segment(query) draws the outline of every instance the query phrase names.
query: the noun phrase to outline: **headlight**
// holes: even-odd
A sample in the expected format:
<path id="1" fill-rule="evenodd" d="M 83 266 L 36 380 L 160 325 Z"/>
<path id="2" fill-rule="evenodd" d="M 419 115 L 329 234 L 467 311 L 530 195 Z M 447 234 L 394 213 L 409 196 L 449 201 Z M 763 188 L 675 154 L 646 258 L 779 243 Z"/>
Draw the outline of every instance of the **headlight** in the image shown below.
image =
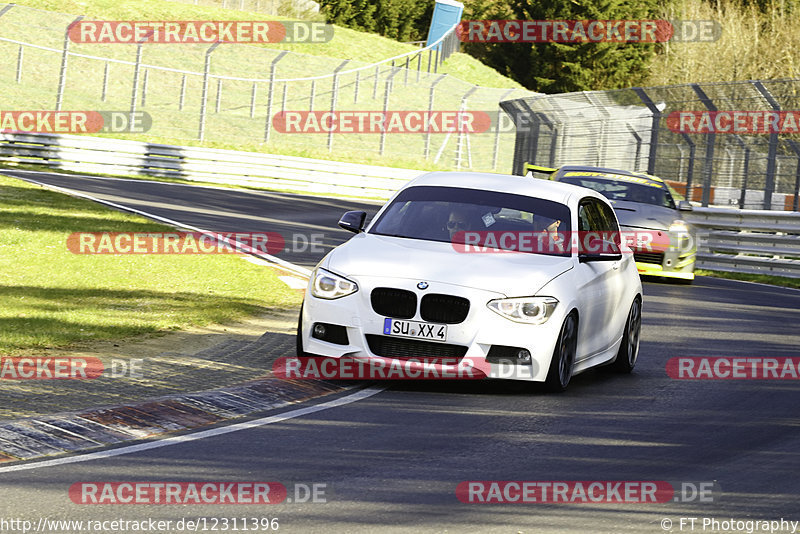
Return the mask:
<path id="1" fill-rule="evenodd" d="M 674 220 L 669 227 L 669 232 L 682 233 L 688 233 L 689 229 L 687 223 L 682 220 Z"/>
<path id="2" fill-rule="evenodd" d="M 337 299 L 355 293 L 358 289 L 357 284 L 345 278 L 318 267 L 312 274 L 313 281 L 311 291 L 313 296 L 324 299 Z"/>
<path id="3" fill-rule="evenodd" d="M 542 324 L 551 316 L 558 303 L 557 299 L 550 297 L 522 297 L 516 298 L 497 299 L 490 301 L 487 305 L 491 310 L 508 319 L 517 322 L 532 324 Z"/>

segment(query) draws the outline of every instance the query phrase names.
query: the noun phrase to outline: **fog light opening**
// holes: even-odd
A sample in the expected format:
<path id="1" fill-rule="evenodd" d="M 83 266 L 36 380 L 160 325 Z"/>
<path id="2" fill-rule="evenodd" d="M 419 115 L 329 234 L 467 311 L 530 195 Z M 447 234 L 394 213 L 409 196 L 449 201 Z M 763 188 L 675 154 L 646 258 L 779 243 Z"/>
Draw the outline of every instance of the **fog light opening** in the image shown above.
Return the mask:
<path id="1" fill-rule="evenodd" d="M 532 357 L 530 352 L 526 349 L 520 349 L 517 353 L 516 358 L 517 356 L 517 363 L 526 364 L 530 364 L 532 361 Z"/>
<path id="2" fill-rule="evenodd" d="M 317 323 L 313 326 L 312 334 L 314 338 L 325 339 L 326 330 L 325 326 L 323 324 Z"/>

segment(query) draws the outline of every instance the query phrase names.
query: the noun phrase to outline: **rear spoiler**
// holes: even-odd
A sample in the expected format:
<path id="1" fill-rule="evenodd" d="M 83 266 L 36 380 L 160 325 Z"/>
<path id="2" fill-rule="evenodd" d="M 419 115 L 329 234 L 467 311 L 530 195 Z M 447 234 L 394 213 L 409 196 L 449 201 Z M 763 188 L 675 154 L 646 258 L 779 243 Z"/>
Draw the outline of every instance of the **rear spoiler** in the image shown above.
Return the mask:
<path id="1" fill-rule="evenodd" d="M 545 174 L 549 175 L 557 171 L 559 169 L 546 167 L 530 164 L 526 162 L 523 167 L 523 172 L 526 177 L 534 177 L 535 174 Z"/>

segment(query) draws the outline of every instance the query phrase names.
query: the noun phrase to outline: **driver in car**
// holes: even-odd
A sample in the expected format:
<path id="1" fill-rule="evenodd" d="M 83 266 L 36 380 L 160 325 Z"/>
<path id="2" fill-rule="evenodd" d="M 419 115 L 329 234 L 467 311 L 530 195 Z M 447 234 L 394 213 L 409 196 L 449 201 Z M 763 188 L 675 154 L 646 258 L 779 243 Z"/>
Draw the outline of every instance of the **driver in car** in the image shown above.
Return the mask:
<path id="1" fill-rule="evenodd" d="M 458 232 L 463 232 L 481 228 L 476 224 L 476 214 L 467 208 L 465 207 L 457 207 L 452 209 L 445 225 L 451 239 L 452 241 Z"/>

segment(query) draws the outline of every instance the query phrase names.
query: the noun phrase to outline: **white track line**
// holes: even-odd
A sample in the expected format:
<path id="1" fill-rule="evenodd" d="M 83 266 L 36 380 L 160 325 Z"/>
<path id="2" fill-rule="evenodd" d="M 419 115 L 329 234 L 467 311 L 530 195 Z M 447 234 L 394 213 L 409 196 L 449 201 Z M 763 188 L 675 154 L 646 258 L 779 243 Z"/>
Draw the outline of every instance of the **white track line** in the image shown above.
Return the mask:
<path id="1" fill-rule="evenodd" d="M 246 244 L 226 237 L 224 235 L 153 214 L 140 210 L 95 197 L 91 195 L 48 184 L 29 178 L 21 177 L 22 180 L 69 195 L 87 199 L 99 203 L 104 204 L 125 211 L 133 213 L 174 226 L 212 235 L 224 242 L 234 245 L 237 249 L 270 262 L 306 279 L 310 277 L 311 270 L 284 260 L 272 255 L 256 251 Z"/>
<path id="2" fill-rule="evenodd" d="M 245 430 L 276 423 L 356 402 L 370 397 L 385 390 L 381 387 L 369 387 L 338 399 L 308 407 L 296 409 L 279 415 L 270 416 L 259 419 L 168 438 L 91 453 L 30 463 L 0 467 L 0 473 L 20 471 L 102 459 L 139 452 L 172 445 L 176 445 L 238 431 Z"/>

